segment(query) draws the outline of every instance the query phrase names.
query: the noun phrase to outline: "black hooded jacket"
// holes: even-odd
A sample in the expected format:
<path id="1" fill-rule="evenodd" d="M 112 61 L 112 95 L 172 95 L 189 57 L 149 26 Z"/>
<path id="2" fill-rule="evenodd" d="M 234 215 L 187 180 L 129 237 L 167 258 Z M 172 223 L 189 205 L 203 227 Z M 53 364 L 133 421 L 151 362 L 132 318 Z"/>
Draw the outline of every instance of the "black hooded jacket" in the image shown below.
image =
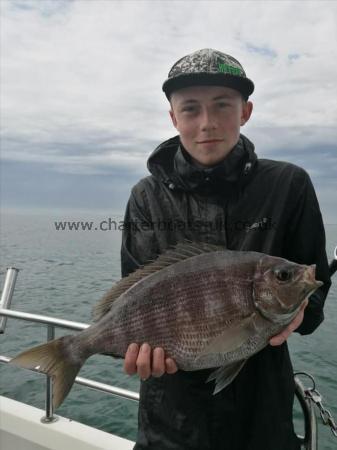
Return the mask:
<path id="1" fill-rule="evenodd" d="M 177 135 L 163 143 L 153 152 L 148 161 L 148 168 L 152 175 L 142 179 L 133 189 L 126 209 L 121 256 L 123 277 L 179 241 L 186 239 L 221 245 L 232 250 L 258 251 L 305 264 L 316 264 L 316 278 L 324 282 L 323 286 L 311 296 L 302 324 L 297 331 L 302 334 L 312 333 L 322 321 L 324 301 L 330 286 L 329 270 L 325 249 L 325 234 L 318 202 L 308 174 L 298 166 L 288 163 L 256 158 L 253 144 L 241 134 L 239 141 L 222 163 L 210 169 L 198 168 L 191 162 Z M 190 372 L 179 371 L 173 375 L 166 374 L 159 378 L 152 377 L 141 384 L 139 412 L 139 428 L 135 450 L 286 450 L 300 449 L 293 430 L 292 415 L 294 384 L 287 344 L 275 347 L 268 346 L 250 359 L 232 383 L 216 395 L 212 395 L 213 385 L 205 381 L 213 369 Z"/>

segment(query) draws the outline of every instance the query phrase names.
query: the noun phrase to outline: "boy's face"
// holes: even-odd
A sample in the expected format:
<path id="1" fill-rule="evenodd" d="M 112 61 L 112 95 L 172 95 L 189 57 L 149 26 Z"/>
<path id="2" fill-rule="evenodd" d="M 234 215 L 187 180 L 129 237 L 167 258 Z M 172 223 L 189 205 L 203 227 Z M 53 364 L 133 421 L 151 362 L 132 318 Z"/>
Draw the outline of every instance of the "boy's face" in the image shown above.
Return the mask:
<path id="1" fill-rule="evenodd" d="M 173 124 L 179 133 L 182 144 L 195 162 L 203 166 L 209 167 L 217 164 L 225 158 L 239 140 L 240 126 L 244 125 L 249 119 L 252 111 L 252 103 L 243 101 L 240 93 L 230 88 L 219 86 L 192 86 L 175 91 L 170 98 L 171 107 L 170 114 Z"/>

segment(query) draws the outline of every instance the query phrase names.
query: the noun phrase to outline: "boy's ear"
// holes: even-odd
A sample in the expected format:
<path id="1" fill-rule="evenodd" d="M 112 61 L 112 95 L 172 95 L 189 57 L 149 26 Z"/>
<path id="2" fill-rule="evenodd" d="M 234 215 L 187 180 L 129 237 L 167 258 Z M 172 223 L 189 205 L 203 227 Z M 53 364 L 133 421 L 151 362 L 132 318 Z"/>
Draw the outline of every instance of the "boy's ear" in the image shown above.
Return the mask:
<path id="1" fill-rule="evenodd" d="M 251 116 L 253 109 L 253 103 L 250 101 L 246 101 L 248 102 L 243 102 L 242 108 L 241 121 L 240 123 L 242 127 L 245 123 L 247 123 Z"/>
<path id="2" fill-rule="evenodd" d="M 177 121 L 174 113 L 172 109 L 168 111 L 170 112 L 169 113 L 174 127 L 177 128 Z"/>

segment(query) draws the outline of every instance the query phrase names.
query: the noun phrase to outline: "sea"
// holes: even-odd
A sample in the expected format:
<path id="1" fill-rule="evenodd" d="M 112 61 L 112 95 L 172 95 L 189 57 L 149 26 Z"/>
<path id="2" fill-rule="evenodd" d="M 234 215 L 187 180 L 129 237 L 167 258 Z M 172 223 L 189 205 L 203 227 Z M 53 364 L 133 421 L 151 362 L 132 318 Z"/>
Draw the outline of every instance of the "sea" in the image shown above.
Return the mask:
<path id="1" fill-rule="evenodd" d="M 121 213 L 110 214 L 110 218 L 103 214 L 90 212 L 48 211 L 4 211 L 1 216 L 1 241 L 0 286 L 4 281 L 7 267 L 17 267 L 19 271 L 11 307 L 15 310 L 51 316 L 79 322 L 90 323 L 92 307 L 120 276 L 120 252 L 123 218 Z M 323 404 L 337 421 L 337 274 L 333 281 L 325 307 L 325 320 L 312 335 L 302 336 L 295 333 L 288 339 L 294 370 L 309 373 L 315 378 L 317 388 L 323 398 Z M 138 403 L 134 401 L 95 391 L 75 384 L 66 400 L 58 410 L 57 414 L 132 440 L 136 440 Z M 0 364 L 0 394 L 43 409 L 45 400 L 45 376 L 5 364 Z M 47 340 L 47 330 L 44 324 L 34 324 L 15 319 L 8 319 L 5 333 L 0 336 L 0 355 L 11 357 L 23 350 Z M 90 358 L 81 369 L 80 376 L 139 392 L 139 383 L 137 377 L 124 374 L 121 360 L 117 360 L 107 356 L 97 355 Z M 337 448 L 337 440 L 318 416 L 319 450 L 332 450 Z M 334 249 L 337 244 L 337 224 L 325 224 L 328 259 L 332 259 Z M 303 435 L 303 421 L 299 404 L 295 400 L 294 411 L 295 431 Z M 56 337 L 70 332 L 60 329 L 56 329 Z M 67 222 L 78 222 L 77 230 L 68 226 Z M 309 387 L 311 383 L 302 377 L 305 386 Z M 85 221 L 92 226 L 85 226 Z"/>

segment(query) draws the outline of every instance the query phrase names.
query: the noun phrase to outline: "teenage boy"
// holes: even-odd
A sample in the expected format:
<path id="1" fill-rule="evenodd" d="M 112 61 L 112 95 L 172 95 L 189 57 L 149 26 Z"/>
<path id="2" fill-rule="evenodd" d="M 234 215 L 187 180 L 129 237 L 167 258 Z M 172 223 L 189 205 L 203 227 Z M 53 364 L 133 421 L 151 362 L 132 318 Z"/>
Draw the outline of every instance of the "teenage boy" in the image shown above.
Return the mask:
<path id="1" fill-rule="evenodd" d="M 316 264 L 316 278 L 325 284 L 310 297 L 292 323 L 280 334 L 271 338 L 269 345 L 251 358 L 231 384 L 214 396 L 213 385 L 205 382 L 213 369 L 190 372 L 179 371 L 174 361 L 166 357 L 163 348 L 151 349 L 147 343 L 131 344 L 125 358 L 125 371 L 130 374 L 138 373 L 141 378 L 139 413 L 139 429 L 135 450 L 291 450 L 300 448 L 293 426 L 292 413 L 294 394 L 293 372 L 286 340 L 293 330 L 302 334 L 312 333 L 323 320 L 323 305 L 330 283 L 327 259 L 325 251 L 325 235 L 320 210 L 310 178 L 304 170 L 293 164 L 257 158 L 252 142 L 240 133 L 240 129 L 251 117 L 253 105 L 248 99 L 255 87 L 239 62 L 231 56 L 212 49 L 202 49 L 184 57 L 174 64 L 162 88 L 170 104 L 170 117 L 179 134 L 159 145 L 149 157 L 148 166 L 151 175 L 143 179 L 133 188 L 126 210 L 122 247 L 122 275 L 126 275 L 178 242 L 186 239 L 221 245 L 232 250 L 256 251 L 282 257 L 298 263 Z"/>

